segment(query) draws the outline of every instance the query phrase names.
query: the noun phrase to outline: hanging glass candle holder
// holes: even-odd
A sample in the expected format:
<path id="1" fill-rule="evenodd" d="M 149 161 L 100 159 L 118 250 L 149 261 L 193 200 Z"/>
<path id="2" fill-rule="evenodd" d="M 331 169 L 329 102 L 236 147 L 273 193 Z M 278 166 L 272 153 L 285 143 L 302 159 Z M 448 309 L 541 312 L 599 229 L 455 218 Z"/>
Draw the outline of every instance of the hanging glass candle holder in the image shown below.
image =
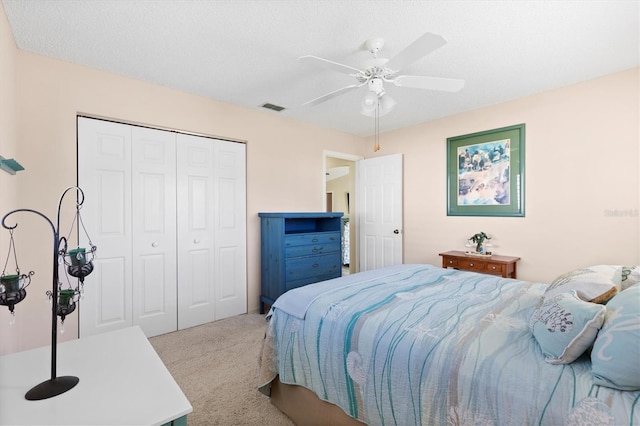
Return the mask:
<path id="1" fill-rule="evenodd" d="M 83 283 L 85 277 L 89 275 L 94 269 L 93 260 L 95 257 L 96 246 L 92 246 L 88 254 L 85 248 L 80 247 L 68 251 L 65 257 L 65 263 L 67 266 L 67 270 L 70 275 L 79 279 Z M 67 262 L 66 258 L 67 256 L 69 259 Z"/>
<path id="2" fill-rule="evenodd" d="M 26 296 L 26 287 L 28 287 L 31 282 L 31 276 L 35 273 L 32 271 L 28 274 L 24 274 L 20 275 L 18 270 L 18 274 L 12 275 L 4 275 L 4 272 L 0 278 L 0 305 L 7 306 L 9 309 L 12 315 L 15 315 L 14 310 L 15 305 L 23 300 Z"/>
<path id="3" fill-rule="evenodd" d="M 64 243 L 64 248 L 60 254 L 64 256 L 64 262 L 67 266 L 67 272 L 72 276 L 78 278 L 82 285 L 84 284 L 84 278 L 90 274 L 94 268 L 93 262 L 97 248 L 91 241 L 91 239 L 87 232 L 82 220 L 81 213 L 80 215 L 81 204 L 77 204 L 76 215 L 72 224 L 71 229 L 77 222 L 78 230 L 81 226 L 90 245 L 89 251 L 83 247 L 79 247 L 66 251 L 66 242 L 69 238 L 70 234 L 67 238 L 63 237 Z"/>
<path id="4" fill-rule="evenodd" d="M 9 248 L 6 261 L 0 279 L 0 305 L 7 306 L 12 315 L 11 324 L 15 321 L 15 314 L 14 309 L 16 304 L 22 301 L 26 296 L 26 288 L 31 282 L 31 276 L 35 273 L 32 271 L 28 274 L 20 274 L 20 270 L 18 264 L 13 231 L 15 230 L 10 228 L 10 237 Z M 5 272 L 12 252 L 13 253 L 16 269 L 16 274 L 7 275 Z"/>
<path id="5" fill-rule="evenodd" d="M 77 291 L 72 289 L 64 289 L 59 291 L 58 297 L 57 314 L 61 319 L 61 323 L 63 328 L 66 316 L 74 311 L 76 307 L 76 303 L 75 302 Z M 60 332 L 64 332 L 64 329 L 62 328 Z"/>
<path id="6" fill-rule="evenodd" d="M 58 291 L 57 300 L 57 315 L 61 317 L 63 321 L 65 316 L 74 311 L 76 307 L 76 303 L 75 303 L 78 299 L 79 291 L 72 289 L 63 289 Z M 46 292 L 49 300 L 51 300 L 54 296 L 50 290 Z"/>

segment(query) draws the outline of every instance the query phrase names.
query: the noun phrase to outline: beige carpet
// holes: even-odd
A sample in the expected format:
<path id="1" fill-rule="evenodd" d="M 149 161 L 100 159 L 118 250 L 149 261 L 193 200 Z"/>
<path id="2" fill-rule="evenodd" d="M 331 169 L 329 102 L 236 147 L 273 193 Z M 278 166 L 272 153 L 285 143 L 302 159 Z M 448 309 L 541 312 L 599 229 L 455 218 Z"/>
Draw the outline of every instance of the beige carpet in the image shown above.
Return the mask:
<path id="1" fill-rule="evenodd" d="M 231 425 L 290 426 L 294 423 L 270 403 L 268 398 L 257 391 L 258 358 L 266 328 L 265 315 L 253 314 L 246 314 L 167 334 L 150 338 L 151 343 L 192 405 L 194 411 L 187 416 L 188 426 Z"/>

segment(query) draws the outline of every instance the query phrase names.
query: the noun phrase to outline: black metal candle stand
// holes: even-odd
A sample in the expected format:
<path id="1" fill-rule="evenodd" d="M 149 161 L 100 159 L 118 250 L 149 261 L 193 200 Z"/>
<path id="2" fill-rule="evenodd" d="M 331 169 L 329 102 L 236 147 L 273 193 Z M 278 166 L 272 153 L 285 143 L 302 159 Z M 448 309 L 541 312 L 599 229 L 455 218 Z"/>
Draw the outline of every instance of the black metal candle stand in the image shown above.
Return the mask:
<path id="1" fill-rule="evenodd" d="M 51 227 L 53 234 L 53 270 L 52 289 L 46 293 L 52 302 L 51 333 L 51 377 L 29 390 L 25 395 L 26 400 L 41 400 L 59 395 L 73 388 L 79 383 L 79 378 L 74 376 L 66 376 L 58 377 L 56 373 L 57 359 L 57 317 L 60 316 L 62 320 L 76 309 L 76 299 L 79 294 L 79 290 L 59 290 L 59 259 L 61 255 L 63 260 L 67 252 L 67 238 L 59 235 L 60 223 L 60 213 L 63 200 L 66 194 L 72 190 L 77 192 L 78 198 L 76 205 L 76 214 L 79 218 L 79 210 L 84 201 L 84 193 L 79 187 L 71 186 L 66 189 L 60 197 L 58 205 L 56 226 L 48 217 L 38 211 L 30 209 L 17 209 L 6 214 L 2 220 L 2 226 L 12 232 L 19 225 L 8 226 L 6 222 L 7 218 L 14 213 L 23 212 L 34 213 L 47 221 Z M 0 293 L 0 305 L 8 306 L 10 311 L 13 312 L 15 305 L 26 297 L 26 292 L 23 288 L 18 291 Z M 68 273 L 77 278 L 83 283 L 85 277 L 93 271 L 93 263 L 89 260 L 80 265 L 74 265 L 68 264 Z M 72 291 L 73 295 L 65 294 L 66 300 L 63 296 L 61 304 L 59 299 L 61 292 Z M 91 245 L 91 255 L 95 253 L 96 246 Z"/>

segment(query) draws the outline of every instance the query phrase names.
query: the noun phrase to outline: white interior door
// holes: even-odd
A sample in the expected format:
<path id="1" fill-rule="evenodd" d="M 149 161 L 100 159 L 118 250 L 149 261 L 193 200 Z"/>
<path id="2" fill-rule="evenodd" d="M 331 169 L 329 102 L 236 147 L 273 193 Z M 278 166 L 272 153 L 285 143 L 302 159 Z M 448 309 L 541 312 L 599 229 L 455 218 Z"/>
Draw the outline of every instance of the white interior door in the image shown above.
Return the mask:
<path id="1" fill-rule="evenodd" d="M 85 200 L 81 212 L 85 227 L 94 244 L 98 246 L 93 273 L 85 278 L 84 296 L 79 305 L 79 325 L 80 337 L 111 331 L 133 325 L 131 304 L 132 298 L 132 258 L 131 241 L 132 237 L 131 206 L 131 131 L 129 126 L 106 121 L 78 118 L 78 182 L 85 195 Z M 80 231 L 80 245 L 88 247 L 85 234 Z"/>
<path id="2" fill-rule="evenodd" d="M 133 296 L 133 323 L 139 325 L 148 337 L 175 331 L 177 326 L 176 223 L 176 133 L 141 127 L 131 127 L 132 137 L 132 238 Z"/>
<path id="3" fill-rule="evenodd" d="M 356 161 L 356 172 L 357 222 L 359 230 L 359 270 L 364 271 L 401 263 L 403 259 L 403 238 L 402 229 L 403 207 L 402 189 L 403 167 L 401 154 L 390 155 Z"/>

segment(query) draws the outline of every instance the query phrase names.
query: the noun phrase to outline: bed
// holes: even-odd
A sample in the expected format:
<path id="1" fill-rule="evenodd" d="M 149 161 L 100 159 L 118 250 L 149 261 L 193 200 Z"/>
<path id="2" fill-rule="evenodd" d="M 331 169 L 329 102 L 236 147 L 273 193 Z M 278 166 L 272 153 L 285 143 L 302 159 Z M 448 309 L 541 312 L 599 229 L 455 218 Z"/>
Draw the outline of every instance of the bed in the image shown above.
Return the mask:
<path id="1" fill-rule="evenodd" d="M 522 425 L 529 424 L 552 425 L 640 425 L 640 285 L 634 285 L 627 268 L 613 266 L 605 271 L 606 279 L 584 286 L 585 279 L 603 275 L 601 270 L 574 271 L 549 285 L 436 267 L 431 265 L 396 265 L 293 289 L 279 297 L 267 315 L 268 324 L 260 359 L 258 389 L 298 424 L 441 425 Z M 625 334 L 618 339 L 617 330 Z M 594 294 L 602 299 L 595 303 Z"/>

